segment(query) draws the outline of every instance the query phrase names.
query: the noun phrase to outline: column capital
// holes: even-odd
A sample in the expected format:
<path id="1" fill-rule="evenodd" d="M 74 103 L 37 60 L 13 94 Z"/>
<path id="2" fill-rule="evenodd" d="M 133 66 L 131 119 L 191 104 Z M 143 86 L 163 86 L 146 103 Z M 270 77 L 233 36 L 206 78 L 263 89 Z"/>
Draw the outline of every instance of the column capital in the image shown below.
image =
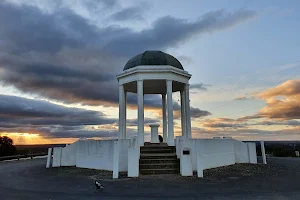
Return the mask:
<path id="1" fill-rule="evenodd" d="M 188 83 L 187 83 L 184 85 L 185 89 L 189 89 L 190 84 Z"/>
<path id="2" fill-rule="evenodd" d="M 169 85 L 171 85 L 173 81 L 171 80 L 166 80 L 166 84 Z"/>
<path id="3" fill-rule="evenodd" d="M 143 80 L 137 80 L 137 84 L 143 84 Z"/>

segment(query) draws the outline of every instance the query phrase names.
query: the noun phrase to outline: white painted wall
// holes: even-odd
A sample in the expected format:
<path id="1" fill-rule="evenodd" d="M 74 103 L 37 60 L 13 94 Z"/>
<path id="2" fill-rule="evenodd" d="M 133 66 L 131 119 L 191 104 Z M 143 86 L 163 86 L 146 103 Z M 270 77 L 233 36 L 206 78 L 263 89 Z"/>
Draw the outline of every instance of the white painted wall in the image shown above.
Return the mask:
<path id="1" fill-rule="evenodd" d="M 51 163 L 52 159 L 52 148 L 48 148 L 48 153 L 47 157 L 46 168 L 50 168 Z"/>
<path id="2" fill-rule="evenodd" d="M 63 147 L 54 147 L 53 150 L 53 162 L 52 167 L 60 167 L 61 165 L 61 159 L 62 151 Z"/>
<path id="3" fill-rule="evenodd" d="M 138 177 L 139 175 L 139 163 L 140 151 L 140 147 L 138 141 L 138 137 L 134 136 L 135 137 L 132 137 L 129 144 L 128 153 L 128 177 Z"/>
<path id="4" fill-rule="evenodd" d="M 181 152 L 183 148 L 190 148 L 191 150 L 192 163 L 192 167 L 194 171 L 198 169 L 208 169 L 222 166 L 231 165 L 237 163 L 250 163 L 250 157 L 253 164 L 257 158 L 256 155 L 256 150 L 255 145 L 251 144 L 249 150 L 247 143 L 228 138 L 224 139 L 223 138 L 205 139 L 186 139 L 182 137 L 176 137 L 176 154 L 179 159 L 182 152 Z M 199 176 L 201 177 L 201 172 Z"/>
<path id="5" fill-rule="evenodd" d="M 120 172 L 124 172 L 128 171 L 128 150 L 130 142 L 130 139 L 120 139 L 122 140 L 118 140 L 119 144 L 119 170 Z"/>
<path id="6" fill-rule="evenodd" d="M 116 140 L 79 140 L 63 148 L 61 147 L 55 147 L 53 150 L 53 167 L 66 166 L 73 166 L 85 168 L 108 170 L 113 171 L 113 165 L 114 141 L 118 141 Z M 119 172 L 128 171 L 128 155 L 129 139 L 118 140 L 119 147 Z"/>
<path id="7" fill-rule="evenodd" d="M 234 140 L 235 158 L 235 162 L 238 163 L 249 163 L 249 158 L 248 147 L 247 143 L 245 143 L 240 141 Z"/>
<path id="8" fill-rule="evenodd" d="M 77 141 L 76 162 L 76 167 L 86 168 L 97 169 L 108 170 L 112 171 L 113 167 L 113 155 L 114 147 L 113 143 L 117 140 L 80 140 L 78 141 Z"/>
<path id="9" fill-rule="evenodd" d="M 53 150 L 53 167 L 66 166 L 74 166 L 84 168 L 99 169 L 113 171 L 114 153 L 114 141 L 118 144 L 119 155 L 118 172 L 124 172 L 129 170 L 127 169 L 134 169 L 130 171 L 132 178 L 138 174 L 139 145 L 128 139 L 122 139 L 120 140 L 79 140 L 71 145 L 67 145 L 65 148 L 59 147 L 55 147 Z M 183 174 L 190 174 L 185 166 L 189 168 L 192 166 L 192 170 L 194 171 L 198 169 L 206 169 L 229 165 L 237 163 L 257 163 L 256 150 L 255 143 L 249 143 L 247 144 L 237 140 L 229 139 L 188 139 L 181 137 L 176 137 L 176 153 L 178 158 L 181 158 L 182 150 L 184 148 L 190 149 L 191 164 L 185 165 L 181 161 L 181 167 L 184 167 L 183 171 L 188 173 Z"/>
<path id="10" fill-rule="evenodd" d="M 247 143 L 248 147 L 249 161 L 250 163 L 257 164 L 257 156 L 256 147 L 256 143 Z"/>
<path id="11" fill-rule="evenodd" d="M 204 169 L 208 169 L 223 166 L 235 164 L 234 143 L 234 141 L 230 139 L 203 139 L 201 140 L 196 140 L 196 150 L 198 154 L 196 159 L 200 159 L 201 161 L 201 168 Z"/>
<path id="12" fill-rule="evenodd" d="M 72 144 L 67 145 L 62 149 L 61 166 L 75 166 L 76 164 L 76 149 L 78 141 Z"/>
<path id="13" fill-rule="evenodd" d="M 191 149 L 186 147 L 182 149 L 180 157 L 181 157 L 180 160 L 180 174 L 183 176 L 191 176 L 193 175 L 193 171 L 192 162 Z M 190 154 L 183 154 L 183 151 L 187 151 L 190 152 Z"/>

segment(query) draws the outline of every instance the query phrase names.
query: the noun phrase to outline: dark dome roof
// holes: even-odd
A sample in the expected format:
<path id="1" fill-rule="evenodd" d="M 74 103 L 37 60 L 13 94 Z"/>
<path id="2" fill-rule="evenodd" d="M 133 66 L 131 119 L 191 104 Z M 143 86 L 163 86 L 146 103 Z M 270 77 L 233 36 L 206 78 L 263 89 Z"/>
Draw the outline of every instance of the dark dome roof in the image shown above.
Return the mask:
<path id="1" fill-rule="evenodd" d="M 161 51 L 144 51 L 146 52 L 137 55 L 131 58 L 126 64 L 123 70 L 125 70 L 136 67 L 136 66 L 145 65 L 169 65 L 179 69 L 184 70 L 182 65 L 181 64 L 176 58 L 171 55 L 168 54 Z"/>

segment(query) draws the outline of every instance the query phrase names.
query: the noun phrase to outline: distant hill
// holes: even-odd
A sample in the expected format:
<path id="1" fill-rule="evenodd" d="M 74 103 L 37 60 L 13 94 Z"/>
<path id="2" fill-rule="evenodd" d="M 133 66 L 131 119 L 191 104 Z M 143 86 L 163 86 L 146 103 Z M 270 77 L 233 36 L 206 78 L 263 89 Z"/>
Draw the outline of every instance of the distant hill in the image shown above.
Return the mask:
<path id="1" fill-rule="evenodd" d="M 300 141 L 264 141 L 266 154 L 270 155 L 268 156 L 285 157 L 294 157 L 296 156 L 295 151 L 300 151 Z M 256 144 L 257 154 L 261 156 L 261 152 L 260 141 L 244 141 L 247 142 L 255 142 Z"/>
<path id="2" fill-rule="evenodd" d="M 19 153 L 21 154 L 36 153 L 46 153 L 48 150 L 48 148 L 59 147 L 64 147 L 67 145 L 65 144 L 38 144 L 34 145 L 14 145 Z"/>

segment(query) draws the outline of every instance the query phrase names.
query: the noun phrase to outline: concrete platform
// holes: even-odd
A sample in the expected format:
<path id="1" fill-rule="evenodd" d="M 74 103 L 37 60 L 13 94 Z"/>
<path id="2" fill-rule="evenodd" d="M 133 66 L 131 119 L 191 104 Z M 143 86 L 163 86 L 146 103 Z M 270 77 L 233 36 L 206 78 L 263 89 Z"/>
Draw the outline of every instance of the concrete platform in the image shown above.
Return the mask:
<path id="1" fill-rule="evenodd" d="M 0 189 L 1 199 L 24 199 L 28 200 L 35 199 L 207 199 L 230 200 L 250 199 L 279 200 L 300 199 L 300 159 L 292 158 L 268 158 L 268 165 L 261 165 L 241 164 L 225 167 L 207 170 L 204 171 L 205 178 L 201 179 L 195 177 L 182 177 L 179 175 L 159 175 L 143 176 L 131 179 L 125 178 L 117 180 L 110 179 L 105 172 L 95 170 L 72 168 L 59 168 L 45 169 L 46 159 L 38 159 L 9 162 L 0 162 Z M 104 192 L 96 191 L 93 181 L 102 177 L 101 181 L 105 186 Z"/>

